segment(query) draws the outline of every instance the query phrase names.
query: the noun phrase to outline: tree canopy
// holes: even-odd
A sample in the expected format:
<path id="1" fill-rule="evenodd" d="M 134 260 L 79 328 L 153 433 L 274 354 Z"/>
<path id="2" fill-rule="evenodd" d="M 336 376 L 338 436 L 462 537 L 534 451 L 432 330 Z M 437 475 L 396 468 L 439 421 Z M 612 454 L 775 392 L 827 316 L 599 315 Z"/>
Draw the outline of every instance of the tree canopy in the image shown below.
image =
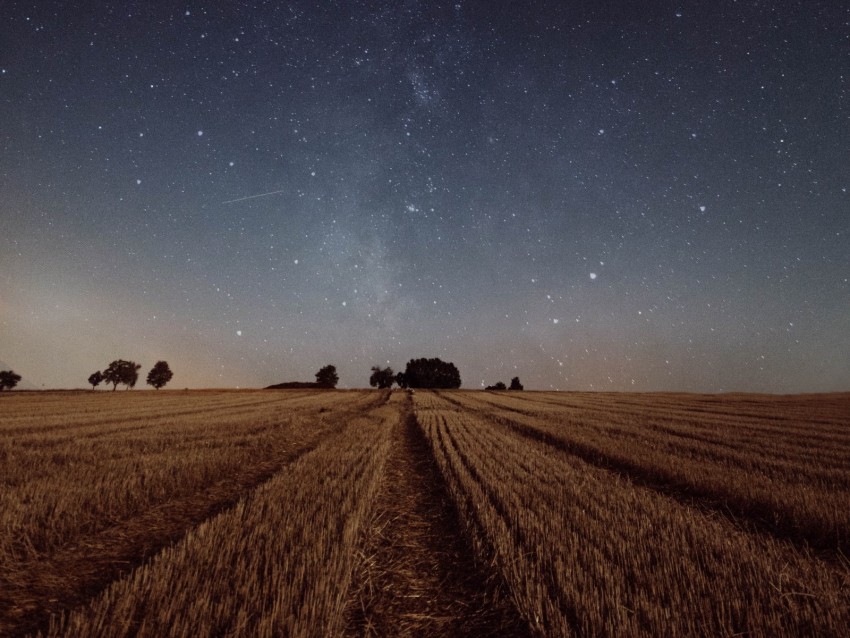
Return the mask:
<path id="1" fill-rule="evenodd" d="M 7 389 L 12 390 L 22 378 L 22 377 L 11 370 L 4 371 L 0 371 L 0 391 Z"/>
<path id="2" fill-rule="evenodd" d="M 524 386 L 521 383 L 519 377 L 514 377 L 511 381 L 509 389 L 516 391 L 520 391 L 524 390 Z"/>
<path id="3" fill-rule="evenodd" d="M 173 373 L 170 369 L 168 363 L 164 361 L 158 361 L 150 371 L 147 376 L 147 384 L 152 386 L 157 390 L 163 387 L 171 380 Z"/>
<path id="4" fill-rule="evenodd" d="M 88 377 L 88 382 L 92 387 L 93 391 L 100 383 L 104 381 L 104 377 L 102 372 L 96 371 Z"/>
<path id="5" fill-rule="evenodd" d="M 371 369 L 372 373 L 369 380 L 370 386 L 379 388 L 380 389 L 387 389 L 392 387 L 396 380 L 395 374 L 391 367 L 382 368 L 379 366 L 373 366 Z"/>
<path id="6" fill-rule="evenodd" d="M 411 359 L 407 364 L 403 377 L 404 385 L 401 387 L 420 388 L 453 389 L 461 387 L 460 373 L 454 364 L 450 362 L 444 362 L 437 358 L 421 358 L 419 359 Z"/>
<path id="7" fill-rule="evenodd" d="M 319 370 L 316 374 L 316 385 L 326 388 L 335 388 L 339 380 L 339 378 L 335 366 L 331 365 L 326 365 Z"/>
<path id="8" fill-rule="evenodd" d="M 132 361 L 118 360 L 112 361 L 103 373 L 103 381 L 113 384 L 113 392 L 119 384 L 127 385 L 127 389 L 134 387 L 138 379 L 138 371 L 142 366 Z"/>

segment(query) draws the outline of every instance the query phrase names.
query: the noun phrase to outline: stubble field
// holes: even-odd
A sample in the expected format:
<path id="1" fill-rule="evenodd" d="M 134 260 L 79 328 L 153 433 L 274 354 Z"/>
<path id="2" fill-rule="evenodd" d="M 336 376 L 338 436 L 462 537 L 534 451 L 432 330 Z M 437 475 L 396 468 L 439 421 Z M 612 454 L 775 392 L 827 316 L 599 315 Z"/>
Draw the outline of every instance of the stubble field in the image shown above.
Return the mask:
<path id="1" fill-rule="evenodd" d="M 19 392 L 0 395 L 0 635 L 93 636 L 844 636 L 850 620 L 850 395 L 763 396 L 737 395 L 332 391 Z"/>

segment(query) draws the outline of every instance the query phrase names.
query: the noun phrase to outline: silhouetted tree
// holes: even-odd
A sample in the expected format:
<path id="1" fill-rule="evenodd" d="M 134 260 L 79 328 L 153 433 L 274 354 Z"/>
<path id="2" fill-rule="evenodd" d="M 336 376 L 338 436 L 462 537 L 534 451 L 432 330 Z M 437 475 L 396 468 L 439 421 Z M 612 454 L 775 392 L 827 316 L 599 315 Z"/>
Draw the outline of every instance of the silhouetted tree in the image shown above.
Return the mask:
<path id="1" fill-rule="evenodd" d="M 392 387 L 396 380 L 395 374 L 391 367 L 382 368 L 378 366 L 371 367 L 372 373 L 369 380 L 370 386 L 379 388 L 380 389 L 387 389 Z"/>
<path id="2" fill-rule="evenodd" d="M 135 368 L 132 373 L 128 370 L 126 379 L 125 383 L 127 390 L 134 388 L 138 380 L 138 371 L 141 367 L 141 364 L 135 364 Z"/>
<path id="3" fill-rule="evenodd" d="M 112 361 L 103 373 L 103 381 L 113 384 L 113 391 L 116 389 L 118 384 L 123 384 L 127 386 L 127 389 L 134 387 L 138 379 L 138 371 L 142 366 L 132 361 L 119 360 Z"/>
<path id="4" fill-rule="evenodd" d="M 157 390 L 166 385 L 172 378 L 173 374 L 169 367 L 167 362 L 163 361 L 158 361 L 150 371 L 147 376 L 147 384 L 151 385 Z"/>
<path id="5" fill-rule="evenodd" d="M 524 386 L 521 383 L 519 377 L 514 377 L 511 381 L 509 389 L 516 391 L 520 391 L 524 390 Z"/>
<path id="6" fill-rule="evenodd" d="M 459 371 L 453 363 L 441 361 L 439 358 L 421 359 L 411 359 L 407 364 L 404 376 L 407 387 L 412 388 L 426 388 L 449 389 L 459 388 L 461 384 Z"/>
<path id="7" fill-rule="evenodd" d="M 316 381 L 317 385 L 327 388 L 335 388 L 339 380 L 335 366 L 331 365 L 326 365 L 319 370 L 316 374 Z"/>
<path id="8" fill-rule="evenodd" d="M 401 372 L 398 372 L 395 377 L 395 382 L 399 387 L 404 389 L 408 388 L 407 379 L 405 373 Z"/>
<path id="9" fill-rule="evenodd" d="M 493 390 L 500 391 L 508 389 L 504 382 L 500 381 L 493 385 L 491 385 L 486 387 L 485 390 Z"/>
<path id="10" fill-rule="evenodd" d="M 92 387 L 93 392 L 99 384 L 104 381 L 104 376 L 102 372 L 98 371 L 92 374 L 88 378 L 88 382 Z"/>
<path id="11" fill-rule="evenodd" d="M 0 391 L 1 391 L 7 388 L 11 390 L 15 387 L 22 378 L 22 377 L 11 370 L 0 371 Z"/>

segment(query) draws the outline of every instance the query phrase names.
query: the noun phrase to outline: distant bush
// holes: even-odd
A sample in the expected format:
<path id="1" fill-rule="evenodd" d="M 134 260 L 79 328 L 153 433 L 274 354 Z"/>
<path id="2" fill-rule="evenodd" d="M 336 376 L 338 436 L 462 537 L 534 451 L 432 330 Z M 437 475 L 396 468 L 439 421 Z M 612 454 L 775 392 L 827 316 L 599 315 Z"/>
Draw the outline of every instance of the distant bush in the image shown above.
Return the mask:
<path id="1" fill-rule="evenodd" d="M 492 391 L 500 391 L 507 390 L 507 385 L 503 382 L 500 381 L 495 384 L 486 387 L 485 390 Z"/>
<path id="2" fill-rule="evenodd" d="M 524 390 L 524 386 L 521 383 L 519 377 L 514 377 L 511 381 L 509 389 L 515 391 L 520 391 Z"/>

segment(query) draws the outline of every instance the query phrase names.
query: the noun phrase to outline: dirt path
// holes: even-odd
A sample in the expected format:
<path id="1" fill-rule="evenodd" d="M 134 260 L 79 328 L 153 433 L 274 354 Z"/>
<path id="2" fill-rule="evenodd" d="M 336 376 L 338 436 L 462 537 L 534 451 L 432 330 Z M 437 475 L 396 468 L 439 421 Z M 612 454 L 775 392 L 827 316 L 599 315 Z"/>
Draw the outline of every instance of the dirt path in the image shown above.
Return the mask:
<path id="1" fill-rule="evenodd" d="M 455 636 L 530 636 L 528 628 L 495 580 L 475 564 L 469 547 L 462 537 L 458 522 L 425 439 L 415 421 L 410 404 L 406 403 L 393 433 L 393 441 L 376 507 L 376 518 L 368 532 L 364 551 L 365 567 L 355 580 L 354 595 L 347 613 L 347 636 Z"/>

